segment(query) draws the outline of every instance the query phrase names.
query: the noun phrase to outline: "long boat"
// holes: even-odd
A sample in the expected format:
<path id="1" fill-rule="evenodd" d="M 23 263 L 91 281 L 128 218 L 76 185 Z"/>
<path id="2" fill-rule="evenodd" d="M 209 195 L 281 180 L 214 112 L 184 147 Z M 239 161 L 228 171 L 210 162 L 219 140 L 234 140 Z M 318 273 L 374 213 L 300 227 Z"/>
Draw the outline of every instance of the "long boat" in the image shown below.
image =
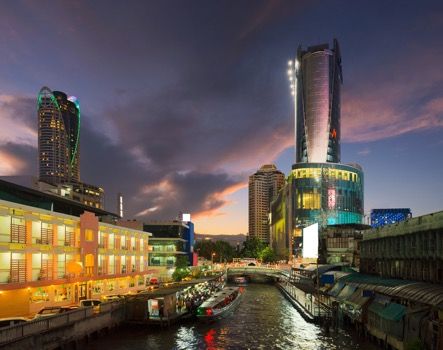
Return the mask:
<path id="1" fill-rule="evenodd" d="M 244 288 L 238 287 L 225 287 L 220 291 L 216 293 L 204 302 L 198 307 L 196 315 L 199 319 L 207 322 L 219 319 L 227 315 L 231 311 L 240 303 L 241 297 L 244 291 Z"/>
<path id="2" fill-rule="evenodd" d="M 234 279 L 234 283 L 235 283 L 240 286 L 246 286 L 248 283 L 247 279 L 245 277 L 241 276 L 242 277 L 235 277 Z"/>

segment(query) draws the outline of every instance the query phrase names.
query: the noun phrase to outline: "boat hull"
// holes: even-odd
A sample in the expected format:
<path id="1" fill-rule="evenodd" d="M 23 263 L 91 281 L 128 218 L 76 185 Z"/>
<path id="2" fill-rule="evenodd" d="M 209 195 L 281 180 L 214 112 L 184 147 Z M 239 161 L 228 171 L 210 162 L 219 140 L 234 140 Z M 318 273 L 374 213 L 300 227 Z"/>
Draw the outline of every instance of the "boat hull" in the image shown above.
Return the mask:
<path id="1" fill-rule="evenodd" d="M 240 292 L 235 299 L 230 304 L 223 308 L 219 309 L 214 309 L 214 311 L 212 315 L 196 315 L 200 322 L 201 321 L 207 323 L 213 322 L 221 319 L 227 316 L 233 312 L 237 307 L 240 303 L 242 298 L 243 292 Z"/>

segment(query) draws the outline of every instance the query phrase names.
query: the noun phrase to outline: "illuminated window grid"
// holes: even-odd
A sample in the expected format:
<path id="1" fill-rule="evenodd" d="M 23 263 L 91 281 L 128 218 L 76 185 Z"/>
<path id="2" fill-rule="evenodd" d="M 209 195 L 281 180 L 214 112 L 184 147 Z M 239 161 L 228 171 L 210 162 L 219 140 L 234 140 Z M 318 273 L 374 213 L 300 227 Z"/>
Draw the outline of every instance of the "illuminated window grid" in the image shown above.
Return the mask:
<path id="1" fill-rule="evenodd" d="M 349 181 L 354 182 L 359 182 L 359 177 L 357 173 L 349 171 L 327 168 L 323 168 L 323 172 L 325 177 L 333 178 L 339 180 Z M 299 169 L 293 172 L 296 179 L 305 178 L 310 178 L 320 180 L 322 176 L 322 168 L 302 168 L 304 169 Z"/>

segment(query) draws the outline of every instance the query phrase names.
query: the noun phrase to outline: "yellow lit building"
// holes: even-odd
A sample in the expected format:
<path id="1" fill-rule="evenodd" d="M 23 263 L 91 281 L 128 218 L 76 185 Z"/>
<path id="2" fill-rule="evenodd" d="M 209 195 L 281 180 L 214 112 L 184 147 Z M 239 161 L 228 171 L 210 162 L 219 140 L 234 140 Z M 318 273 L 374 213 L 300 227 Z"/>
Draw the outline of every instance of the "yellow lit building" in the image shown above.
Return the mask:
<path id="1" fill-rule="evenodd" d="M 93 212 L 85 211 L 79 217 L 8 201 L 0 200 L 0 317 L 25 316 L 33 314 L 45 306 L 77 304 L 80 300 L 90 298 L 100 298 L 104 295 L 134 293 L 144 288 L 148 280 L 159 272 L 148 268 L 149 237 L 151 233 L 99 221 L 99 217 Z"/>

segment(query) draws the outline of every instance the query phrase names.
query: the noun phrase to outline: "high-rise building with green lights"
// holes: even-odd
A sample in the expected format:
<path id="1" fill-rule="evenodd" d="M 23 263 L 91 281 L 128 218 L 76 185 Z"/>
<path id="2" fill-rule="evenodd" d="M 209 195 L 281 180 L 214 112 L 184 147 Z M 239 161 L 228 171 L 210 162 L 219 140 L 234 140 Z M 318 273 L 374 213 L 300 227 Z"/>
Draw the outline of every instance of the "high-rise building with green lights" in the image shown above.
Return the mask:
<path id="1" fill-rule="evenodd" d="M 64 92 L 56 91 L 52 91 L 47 87 L 43 87 L 40 91 L 38 97 L 38 136 L 39 158 L 39 180 L 45 182 L 52 184 L 69 183 L 75 183 L 80 181 L 80 106 L 76 97 L 68 97 Z"/>

